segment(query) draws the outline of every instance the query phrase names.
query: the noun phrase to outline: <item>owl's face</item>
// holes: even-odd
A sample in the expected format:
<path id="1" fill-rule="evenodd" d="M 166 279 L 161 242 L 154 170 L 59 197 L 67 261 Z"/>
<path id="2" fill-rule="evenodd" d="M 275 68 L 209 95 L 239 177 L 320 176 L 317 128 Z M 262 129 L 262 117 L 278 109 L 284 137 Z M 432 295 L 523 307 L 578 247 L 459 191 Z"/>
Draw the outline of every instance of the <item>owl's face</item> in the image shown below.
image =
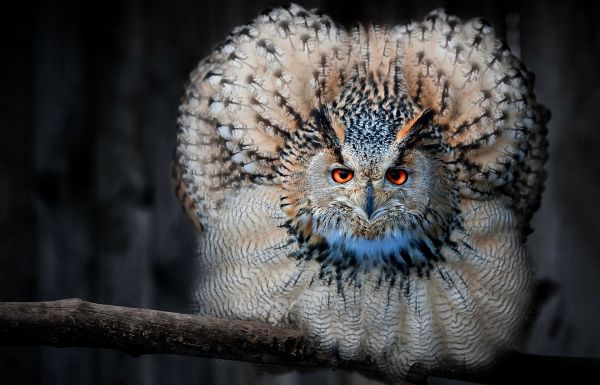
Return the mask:
<path id="1" fill-rule="evenodd" d="M 310 203 L 312 232 L 326 240 L 329 250 L 329 257 L 345 263 L 364 262 L 375 264 L 382 262 L 397 262 L 407 267 L 428 265 L 437 253 L 438 244 L 446 237 L 454 212 L 453 202 L 452 177 L 445 164 L 435 154 L 419 144 L 419 136 L 424 132 L 431 132 L 430 117 L 428 111 L 418 111 L 400 100 L 390 101 L 387 113 L 374 113 L 367 103 L 366 108 L 350 111 L 334 110 L 322 118 L 327 120 L 333 134 L 328 142 L 329 146 L 318 151 L 308 165 L 307 196 Z"/>

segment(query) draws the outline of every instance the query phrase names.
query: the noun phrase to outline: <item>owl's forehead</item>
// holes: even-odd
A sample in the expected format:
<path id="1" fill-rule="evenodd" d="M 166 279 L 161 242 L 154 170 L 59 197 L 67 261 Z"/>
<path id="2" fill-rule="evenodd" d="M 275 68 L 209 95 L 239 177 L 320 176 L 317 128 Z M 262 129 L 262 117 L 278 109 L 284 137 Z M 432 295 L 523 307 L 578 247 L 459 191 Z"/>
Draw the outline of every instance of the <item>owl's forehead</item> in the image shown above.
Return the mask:
<path id="1" fill-rule="evenodd" d="M 371 164 L 381 162 L 388 154 L 395 144 L 398 132 L 413 116 L 412 106 L 404 99 L 397 98 L 389 99 L 374 99 L 370 97 L 366 97 L 358 102 L 344 104 L 337 112 L 340 121 L 345 128 L 344 141 L 344 147 L 350 151 L 359 161 Z"/>

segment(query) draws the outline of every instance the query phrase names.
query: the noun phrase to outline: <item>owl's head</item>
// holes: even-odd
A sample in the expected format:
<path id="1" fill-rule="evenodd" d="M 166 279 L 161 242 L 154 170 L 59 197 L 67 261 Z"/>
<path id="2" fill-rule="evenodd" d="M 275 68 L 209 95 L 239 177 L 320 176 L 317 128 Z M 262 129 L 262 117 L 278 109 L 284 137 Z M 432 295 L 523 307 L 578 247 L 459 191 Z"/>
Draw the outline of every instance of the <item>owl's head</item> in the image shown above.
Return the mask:
<path id="1" fill-rule="evenodd" d="M 305 184 L 306 206 L 304 211 L 305 227 L 300 226 L 302 234 L 309 236 L 314 243 L 316 238 L 322 243 L 320 253 L 326 255 L 325 260 L 343 265 L 362 265 L 395 264 L 408 270 L 412 266 L 423 269 L 439 256 L 438 246 L 446 240 L 455 210 L 454 203 L 453 176 L 448 166 L 439 156 L 442 149 L 432 110 L 415 106 L 408 98 L 394 95 L 372 87 L 361 87 L 351 86 L 334 101 L 315 111 L 315 123 L 321 134 L 323 144 L 306 163 L 306 177 L 301 180 Z"/>

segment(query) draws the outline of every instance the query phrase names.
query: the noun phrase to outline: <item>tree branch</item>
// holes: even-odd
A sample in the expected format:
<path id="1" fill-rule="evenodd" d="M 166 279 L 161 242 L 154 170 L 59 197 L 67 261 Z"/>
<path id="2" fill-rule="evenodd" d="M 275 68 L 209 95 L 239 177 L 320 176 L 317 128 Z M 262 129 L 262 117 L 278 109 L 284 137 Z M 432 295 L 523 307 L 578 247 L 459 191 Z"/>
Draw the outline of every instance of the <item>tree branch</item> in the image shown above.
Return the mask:
<path id="1" fill-rule="evenodd" d="M 98 304 L 75 299 L 45 302 L 0 302 L 0 345 L 37 345 L 61 347 L 85 347 L 113 349 L 135 356 L 146 354 L 170 354 L 205 357 L 265 364 L 306 367 L 352 368 L 361 369 L 354 363 L 342 362 L 335 357 L 316 352 L 303 332 L 299 330 L 279 328 L 261 322 L 230 320 L 144 309 Z"/>
<path id="2" fill-rule="evenodd" d="M 85 347 L 113 349 L 137 356 L 145 354 L 171 354 L 206 357 L 285 366 L 337 368 L 356 370 L 371 377 L 380 378 L 374 367 L 355 362 L 342 361 L 333 354 L 325 354 L 314 349 L 306 335 L 300 330 L 279 328 L 260 322 L 229 320 L 152 310 L 97 304 L 75 299 L 57 301 L 21 303 L 0 302 L 0 345 L 6 346 L 39 345 L 62 347 Z M 444 373 L 445 377 L 493 384 L 532 381 L 536 383 L 559 383 L 567 379 L 573 380 L 574 373 L 585 374 L 589 380 L 600 380 L 600 360 L 578 358 L 550 357 L 517 353 L 510 353 L 491 373 Z M 417 382 L 426 382 L 426 377 L 414 372 L 411 377 Z"/>

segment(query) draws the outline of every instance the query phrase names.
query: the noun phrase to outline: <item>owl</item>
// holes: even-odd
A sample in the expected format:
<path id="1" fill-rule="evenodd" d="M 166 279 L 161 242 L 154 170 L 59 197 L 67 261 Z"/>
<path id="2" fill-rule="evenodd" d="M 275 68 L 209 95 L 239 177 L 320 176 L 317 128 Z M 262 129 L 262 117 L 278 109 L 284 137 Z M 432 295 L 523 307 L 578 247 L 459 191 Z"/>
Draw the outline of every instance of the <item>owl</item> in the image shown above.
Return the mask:
<path id="1" fill-rule="evenodd" d="M 547 111 L 535 101 L 533 76 L 495 35 L 490 25 L 479 19 L 464 22 L 440 9 L 432 12 L 424 20 L 394 26 L 358 26 L 348 31 L 323 14 L 294 5 L 265 12 L 250 23 L 237 28 L 193 71 L 180 109 L 174 171 L 177 196 L 197 229 L 199 269 L 195 293 L 198 314 L 232 319 L 255 320 L 304 330 L 320 351 L 372 366 L 389 381 L 403 381 L 414 367 L 427 374 L 486 371 L 523 338 L 532 292 L 532 264 L 525 247 L 531 217 L 539 205 L 545 175 Z"/>

